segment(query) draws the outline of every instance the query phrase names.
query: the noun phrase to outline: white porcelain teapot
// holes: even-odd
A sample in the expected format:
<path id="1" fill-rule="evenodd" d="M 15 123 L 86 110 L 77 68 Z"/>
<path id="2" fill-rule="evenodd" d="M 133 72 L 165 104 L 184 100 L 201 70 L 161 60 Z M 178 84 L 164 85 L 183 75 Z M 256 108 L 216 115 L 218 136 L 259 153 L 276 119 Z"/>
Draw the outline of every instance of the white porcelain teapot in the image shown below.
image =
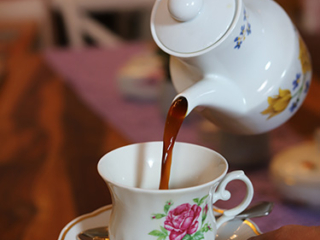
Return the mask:
<path id="1" fill-rule="evenodd" d="M 231 132 L 243 134 L 256 134 L 268 131 L 280 125 L 289 119 L 302 104 L 310 85 L 312 72 L 309 53 L 297 30 L 284 10 L 275 2 L 271 0 L 156 0 L 151 17 L 151 29 L 154 40 L 161 49 L 171 55 L 170 64 L 170 70 L 173 83 L 179 93 L 177 97 L 185 97 L 188 102 L 188 115 L 196 106 L 202 106 L 201 111 L 205 116 L 219 127 Z"/>

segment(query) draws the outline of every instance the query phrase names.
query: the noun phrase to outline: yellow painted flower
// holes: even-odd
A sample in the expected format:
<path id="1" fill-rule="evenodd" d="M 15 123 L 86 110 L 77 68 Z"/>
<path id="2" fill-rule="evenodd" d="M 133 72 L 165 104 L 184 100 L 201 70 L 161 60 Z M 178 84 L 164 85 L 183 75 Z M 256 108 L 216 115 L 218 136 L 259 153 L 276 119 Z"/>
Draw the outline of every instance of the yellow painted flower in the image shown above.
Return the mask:
<path id="1" fill-rule="evenodd" d="M 262 112 L 260 113 L 264 115 L 269 115 L 268 119 L 272 118 L 286 109 L 292 97 L 291 94 L 290 90 L 287 89 L 283 90 L 280 87 L 279 90 L 279 95 L 276 95 L 272 97 L 268 97 L 268 99 L 269 107 Z"/>
<path id="2" fill-rule="evenodd" d="M 305 74 L 307 72 L 312 70 L 312 66 L 311 61 L 308 50 L 304 42 L 300 36 L 299 43 L 300 47 L 300 51 L 299 58 L 301 63 L 302 69 L 302 73 Z"/>

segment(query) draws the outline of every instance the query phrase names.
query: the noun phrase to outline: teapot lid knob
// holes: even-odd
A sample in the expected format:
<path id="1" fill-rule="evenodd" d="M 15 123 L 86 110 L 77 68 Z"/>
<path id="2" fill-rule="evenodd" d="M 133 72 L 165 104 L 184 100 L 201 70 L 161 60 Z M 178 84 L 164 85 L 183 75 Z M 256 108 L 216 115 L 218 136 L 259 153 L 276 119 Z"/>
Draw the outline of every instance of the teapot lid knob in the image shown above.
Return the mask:
<path id="1" fill-rule="evenodd" d="M 199 14 L 203 4 L 203 0 L 169 0 L 168 3 L 168 9 L 172 17 L 177 20 L 183 22 L 185 22 L 193 19 Z"/>
<path id="2" fill-rule="evenodd" d="M 151 15 L 151 31 L 153 38 L 159 47 L 166 52 L 172 55 L 181 55 L 185 56 L 191 54 L 200 54 L 200 51 L 207 49 L 219 41 L 232 27 L 237 21 L 237 16 L 240 16 L 240 12 L 243 6 L 242 0 L 156 0 Z"/>

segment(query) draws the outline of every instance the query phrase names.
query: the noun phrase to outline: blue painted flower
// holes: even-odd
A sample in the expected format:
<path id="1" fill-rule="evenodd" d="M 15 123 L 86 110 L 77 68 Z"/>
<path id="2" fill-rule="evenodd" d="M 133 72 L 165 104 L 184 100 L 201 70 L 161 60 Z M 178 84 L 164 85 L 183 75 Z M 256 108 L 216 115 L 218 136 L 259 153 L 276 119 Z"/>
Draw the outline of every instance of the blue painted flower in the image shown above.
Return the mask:
<path id="1" fill-rule="evenodd" d="M 296 78 L 293 82 L 293 90 L 295 90 L 299 85 L 301 77 L 301 74 L 296 74 Z"/>
<path id="2" fill-rule="evenodd" d="M 247 14 L 245 9 L 244 11 L 244 21 L 248 20 L 247 19 Z"/>
<path id="3" fill-rule="evenodd" d="M 249 22 L 247 25 L 247 30 L 246 28 L 247 34 L 248 35 L 252 34 L 251 33 L 251 26 Z"/>
<path id="4" fill-rule="evenodd" d="M 294 112 L 294 111 L 297 107 L 298 106 L 297 102 L 293 102 L 290 108 L 290 111 L 293 112 Z"/>
<path id="5" fill-rule="evenodd" d="M 249 15 L 248 17 L 247 13 L 245 9 L 243 13 L 244 14 L 244 18 L 243 16 L 244 21 L 243 25 L 240 28 L 240 32 L 239 36 L 235 38 L 234 42 L 236 42 L 237 43 L 235 47 L 233 48 L 237 49 L 241 49 L 240 48 L 242 44 L 245 40 L 247 36 L 251 34 L 251 25 L 247 22 Z"/>
<path id="6" fill-rule="evenodd" d="M 310 83 L 308 80 L 305 85 L 305 89 L 304 92 L 307 93 L 310 87 Z"/>
<path id="7" fill-rule="evenodd" d="M 245 31 L 245 25 L 243 25 L 242 27 L 241 25 L 241 30 L 240 35 L 244 35 Z"/>
<path id="8" fill-rule="evenodd" d="M 235 47 L 233 48 L 237 48 L 240 49 L 242 42 L 243 41 L 238 41 Z"/>

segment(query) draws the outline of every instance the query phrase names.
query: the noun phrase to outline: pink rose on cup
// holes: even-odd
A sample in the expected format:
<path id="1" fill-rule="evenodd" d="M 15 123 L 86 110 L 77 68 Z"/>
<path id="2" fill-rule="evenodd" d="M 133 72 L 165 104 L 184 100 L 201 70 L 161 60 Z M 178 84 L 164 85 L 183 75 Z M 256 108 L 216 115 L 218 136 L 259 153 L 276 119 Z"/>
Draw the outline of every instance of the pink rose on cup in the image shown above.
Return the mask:
<path id="1" fill-rule="evenodd" d="M 186 234 L 190 235 L 196 232 L 199 224 L 198 219 L 200 215 L 201 211 L 201 207 L 195 204 L 191 206 L 191 205 L 187 203 L 181 205 L 170 211 L 166 217 L 164 224 L 164 228 L 169 231 L 170 231 L 169 239 L 172 240 L 179 240 L 183 239 Z"/>

